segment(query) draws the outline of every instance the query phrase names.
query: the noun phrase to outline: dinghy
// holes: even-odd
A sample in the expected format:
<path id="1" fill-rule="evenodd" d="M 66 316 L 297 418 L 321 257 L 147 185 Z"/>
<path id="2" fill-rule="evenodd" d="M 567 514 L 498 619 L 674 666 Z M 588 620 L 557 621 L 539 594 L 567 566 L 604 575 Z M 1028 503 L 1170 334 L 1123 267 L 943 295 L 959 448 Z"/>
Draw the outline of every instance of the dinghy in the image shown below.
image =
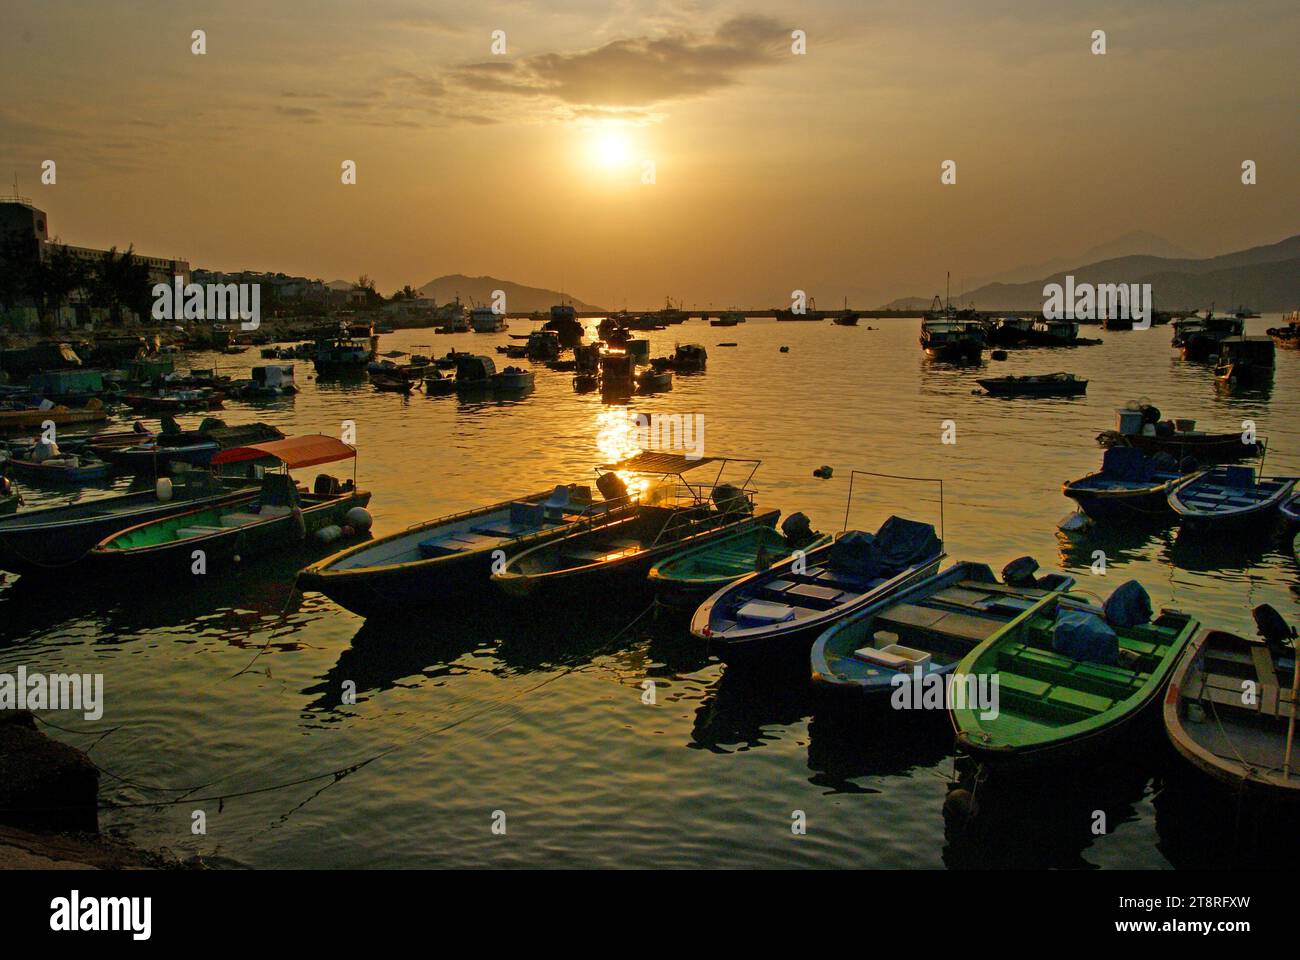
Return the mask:
<path id="1" fill-rule="evenodd" d="M 298 576 L 298 587 L 305 591 L 318 591 L 350 611 L 366 618 L 396 618 L 417 614 L 424 616 L 470 606 L 494 597 L 489 581 L 495 567 L 524 549 L 626 515 L 631 508 L 625 489 L 611 499 L 594 502 L 590 486 L 560 485 L 548 490 L 428 521 L 409 529 L 345 549 L 305 568 Z"/>
<path id="2" fill-rule="evenodd" d="M 1231 530 L 1269 521 L 1275 518 L 1279 508 L 1290 496 L 1296 484 L 1296 478 L 1257 478 L 1253 468 L 1245 466 L 1221 466 L 1201 473 L 1190 482 L 1171 491 L 1167 501 L 1184 529 L 1211 531 Z"/>
<path id="3" fill-rule="evenodd" d="M 1168 500 L 1170 493 L 1197 478 L 1203 470 L 1185 476 L 1175 470 L 1159 469 L 1156 461 L 1131 447 L 1112 447 L 1104 451 L 1102 469 L 1075 481 L 1067 481 L 1063 486 L 1064 495 L 1074 500 L 1089 517 L 1100 522 L 1128 521 L 1151 522 L 1168 522 L 1175 516 Z"/>
<path id="4" fill-rule="evenodd" d="M 10 471 L 26 482 L 40 484 L 76 484 L 98 481 L 107 478 L 111 465 L 92 455 L 62 454 L 54 444 L 44 445 L 54 451 L 42 459 L 39 452 L 43 445 L 38 444 L 31 449 L 12 453 L 8 464 Z"/>
<path id="5" fill-rule="evenodd" d="M 760 571 L 792 554 L 795 549 L 810 550 L 829 543 L 833 537 L 812 531 L 804 514 L 796 513 L 787 518 L 780 533 L 771 524 L 761 523 L 699 546 L 677 552 L 651 567 L 648 576 L 656 591 L 656 599 L 665 606 L 694 609 L 702 600 L 722 587 L 752 572 Z"/>
<path id="6" fill-rule="evenodd" d="M 580 596 L 588 601 L 605 596 L 624 599 L 639 588 L 648 588 L 647 572 L 658 561 L 685 548 L 706 544 L 757 525 L 773 526 L 778 512 L 755 515 L 750 484 L 760 461 L 731 458 L 691 458 L 677 454 L 643 453 L 610 468 L 612 476 L 614 470 L 662 471 L 663 479 L 645 490 L 629 515 L 591 530 L 579 532 L 554 542 L 535 546 L 514 556 L 492 579 L 505 594 L 514 598 L 547 599 Z M 693 485 L 685 479 L 686 472 L 711 463 L 719 464 L 718 474 L 711 484 Z M 744 464 L 752 467 L 741 486 L 721 482 L 722 473 L 729 464 Z"/>
<path id="7" fill-rule="evenodd" d="M 1300 769 L 1294 747 L 1297 670 L 1295 632 L 1270 605 L 1261 605 L 1253 610 L 1260 638 L 1248 638 L 1208 627 L 1188 646 L 1175 670 L 1162 709 L 1167 734 L 1178 753 L 1198 769 L 1233 789 L 1290 800 L 1300 799 Z M 1242 696 L 1247 688 L 1255 691 L 1252 697 Z"/>
<path id="8" fill-rule="evenodd" d="M 196 551 L 202 551 L 206 569 L 220 562 L 243 561 L 302 544 L 323 528 L 343 525 L 350 510 L 368 505 L 370 493 L 356 490 L 355 479 L 343 483 L 325 474 L 319 475 L 311 492 L 296 487 L 289 470 L 355 458 L 355 448 L 326 435 L 308 435 L 224 450 L 212 459 L 213 467 L 274 458 L 284 470 L 265 474 L 255 500 L 207 506 L 133 526 L 104 539 L 93 548 L 87 558 L 97 573 L 124 576 L 147 572 L 175 575 L 192 574 Z"/>
<path id="9" fill-rule="evenodd" d="M 691 621 L 691 633 L 702 640 L 725 661 L 776 655 L 804 656 L 815 637 L 832 624 L 935 573 L 944 554 L 942 544 L 931 525 L 892 516 L 873 534 L 852 530 L 838 535 L 833 543 L 791 557 L 762 572 L 756 572 L 716 592 L 699 607 Z"/>
<path id="10" fill-rule="evenodd" d="M 1032 575 L 1038 564 L 1026 556 L 1006 566 L 1001 582 L 984 563 L 962 562 L 836 622 L 816 639 L 810 655 L 813 682 L 824 689 L 879 701 L 890 697 L 905 677 L 909 683 L 932 675 L 942 678 L 952 672 L 959 661 L 975 647 L 1029 612 L 1050 594 L 1073 588 L 1074 578 L 1063 574 Z"/>
<path id="11" fill-rule="evenodd" d="M 1088 380 L 1078 379 L 1071 373 L 1058 372 L 1044 375 L 1014 376 L 976 379 L 976 382 L 990 394 L 1001 396 L 1074 396 L 1086 393 Z"/>
<path id="12" fill-rule="evenodd" d="M 955 669 L 966 690 L 996 683 L 994 711 L 968 697 L 948 705 L 959 748 L 979 762 L 1005 770 L 1023 770 L 1032 765 L 1073 762 L 1095 757 L 1133 729 L 1150 708 L 1154 709 L 1177 661 L 1199 627 L 1195 619 L 1177 611 L 1163 610 L 1152 620 L 1149 599 L 1135 580 L 1118 587 L 1102 608 L 1073 597 L 1052 594 L 966 655 Z"/>
<path id="13" fill-rule="evenodd" d="M 63 571 L 84 558 L 95 545 L 107 537 L 132 526 L 199 508 L 247 503 L 257 497 L 258 488 L 243 481 L 220 481 L 203 471 L 181 474 L 165 486 L 66 505 L 31 510 L 0 520 L 0 569 L 23 574 Z"/>

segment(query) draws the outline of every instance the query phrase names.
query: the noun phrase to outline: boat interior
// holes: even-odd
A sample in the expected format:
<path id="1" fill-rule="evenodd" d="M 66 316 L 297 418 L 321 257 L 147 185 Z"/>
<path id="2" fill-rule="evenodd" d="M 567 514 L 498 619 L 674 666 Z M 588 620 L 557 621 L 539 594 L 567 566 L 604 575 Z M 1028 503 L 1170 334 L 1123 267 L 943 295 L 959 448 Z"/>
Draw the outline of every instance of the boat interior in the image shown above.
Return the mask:
<path id="1" fill-rule="evenodd" d="M 1230 466 L 1212 472 L 1183 488 L 1178 494 L 1179 501 L 1190 511 L 1201 514 L 1229 513 L 1259 505 L 1277 496 L 1292 484 L 1292 480 L 1277 478 L 1267 478 L 1256 480 L 1254 468 L 1246 466 Z"/>
<path id="2" fill-rule="evenodd" d="M 918 666 L 928 673 L 955 663 L 1018 616 L 1033 608 L 1051 593 L 1073 582 L 1070 578 L 1052 574 L 1033 587 L 1009 586 L 993 579 L 990 571 L 987 580 L 970 570 L 959 570 L 952 576 L 937 579 L 928 593 L 914 592 L 903 600 L 842 628 L 834 640 L 835 653 L 827 649 L 828 665 L 837 673 L 852 677 L 890 676 L 897 671 L 909 672 Z"/>
<path id="3" fill-rule="evenodd" d="M 1186 616 L 1166 610 L 1150 622 L 1136 626 L 1115 628 L 1118 644 L 1118 663 L 1113 665 L 1074 658 L 1053 648 L 1057 609 L 1069 602 L 1063 600 L 1046 604 L 1017 627 L 980 662 L 980 672 L 998 672 L 1001 720 L 1036 727 L 1056 728 L 1080 722 L 1105 713 L 1139 692 L 1154 672 L 1179 649 L 1179 638 L 1190 622 Z M 1090 611 L 1102 616 L 1095 607 Z"/>
<path id="4" fill-rule="evenodd" d="M 1295 708 L 1290 689 L 1294 667 L 1294 654 L 1272 651 L 1263 640 L 1249 639 L 1221 631 L 1211 631 L 1184 683 L 1181 698 L 1182 725 L 1190 739 L 1215 755 L 1234 764 L 1243 764 L 1280 774 L 1284 758 L 1286 728 Z M 1246 681 L 1255 683 L 1257 695 L 1251 704 L 1242 696 Z M 1199 711 L 1188 710 L 1194 704 L 1200 707 Z M 1299 769 L 1293 776 L 1300 777 Z"/>
<path id="5" fill-rule="evenodd" d="M 495 548 L 504 543 L 608 513 L 618 502 L 608 501 L 593 503 L 590 489 L 584 486 L 557 485 L 551 493 L 517 500 L 491 509 L 472 511 L 424 524 L 397 536 L 384 538 L 361 550 L 349 553 L 329 568 L 335 571 L 394 565 L 470 553 Z"/>
<path id="6" fill-rule="evenodd" d="M 1104 450 L 1102 468 L 1100 472 L 1089 475 L 1069 486 L 1076 488 L 1110 490 L 1145 490 L 1163 485 L 1177 478 L 1178 474 L 1156 470 L 1149 458 L 1136 448 L 1115 446 Z"/>

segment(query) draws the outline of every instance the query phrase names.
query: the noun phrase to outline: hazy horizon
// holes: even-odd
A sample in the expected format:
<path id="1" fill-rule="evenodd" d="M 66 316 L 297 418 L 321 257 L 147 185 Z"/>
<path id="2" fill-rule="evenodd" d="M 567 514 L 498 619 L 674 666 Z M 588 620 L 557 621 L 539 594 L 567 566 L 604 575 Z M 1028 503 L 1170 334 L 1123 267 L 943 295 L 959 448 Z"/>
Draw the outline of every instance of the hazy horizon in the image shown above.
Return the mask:
<path id="1" fill-rule="evenodd" d="M 486 275 L 559 290 L 607 307 L 660 305 L 665 295 L 702 305 L 777 303 L 796 287 L 863 306 L 940 291 L 949 270 L 954 282 L 1075 255 L 1133 232 L 1151 233 L 1200 257 L 1270 243 L 1300 231 L 1293 94 L 1300 76 L 1293 49 L 1300 13 L 1293 4 L 1261 3 L 1246 11 L 1200 3 L 1025 4 L 811 3 L 792 13 L 773 3 L 577 3 L 558 11 L 533 3 L 314 2 L 276 10 L 247 2 L 196 13 L 153 2 L 122 11 L 72 1 L 10 11 L 0 75 L 11 94 L 0 107 L 4 180 L 49 213 L 51 234 L 77 245 L 126 247 L 218 270 L 257 269 L 333 279 L 369 274 L 384 292 L 447 274 Z M 1241 184 L 1243 160 L 1258 164 L 1258 184 Z M 791 54 L 791 30 L 807 34 L 807 54 Z M 41 185 L 41 163 L 57 162 L 57 184 Z M 339 183 L 344 160 L 357 162 L 356 185 Z M 1094 29 L 1106 30 L 1107 54 L 1090 53 Z M 206 30 L 206 55 L 190 53 L 194 29 Z M 939 183 L 944 160 L 957 163 L 956 185 Z M 491 53 L 495 30 L 505 31 L 506 54 Z M 646 160 L 654 162 L 654 184 L 641 183 Z"/>

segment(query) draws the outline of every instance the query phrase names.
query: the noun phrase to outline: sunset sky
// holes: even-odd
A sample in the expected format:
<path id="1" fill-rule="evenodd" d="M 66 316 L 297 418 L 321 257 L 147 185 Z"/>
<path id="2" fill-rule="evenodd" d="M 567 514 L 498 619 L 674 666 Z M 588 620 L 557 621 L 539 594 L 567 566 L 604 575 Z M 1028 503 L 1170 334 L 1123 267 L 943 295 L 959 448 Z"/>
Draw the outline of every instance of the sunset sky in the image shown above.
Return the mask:
<path id="1" fill-rule="evenodd" d="M 858 307 L 942 290 L 945 271 L 971 278 L 1082 251 L 1134 230 L 1151 231 L 1201 256 L 1279 240 L 1300 230 L 1299 6 L 1292 0 L 1243 5 L 1190 2 L 835 2 L 779 3 L 605 2 L 522 3 L 349 0 L 118 4 L 52 1 L 7 4 L 0 46 L 0 173 L 48 212 L 52 232 L 71 244 L 126 247 L 215 269 L 258 269 L 349 280 L 368 272 L 384 292 L 449 273 L 482 274 L 558 289 L 606 306 L 658 307 L 667 293 L 693 304 L 776 305 L 798 286 L 834 305 L 847 294 Z M 1241 162 L 1257 161 L 1259 185 L 1240 184 Z M 56 160 L 58 184 L 40 185 L 40 163 Z M 957 185 L 940 185 L 940 163 L 957 161 Z M 1106 30 L 1108 54 L 1091 55 L 1092 30 Z M 807 31 L 807 55 L 790 53 L 793 29 Z M 343 160 L 357 162 L 357 185 L 339 183 Z M 192 30 L 206 30 L 207 55 L 191 54 Z M 492 55 L 492 31 L 505 30 L 507 54 Z M 655 184 L 641 183 L 644 160 L 655 163 Z"/>

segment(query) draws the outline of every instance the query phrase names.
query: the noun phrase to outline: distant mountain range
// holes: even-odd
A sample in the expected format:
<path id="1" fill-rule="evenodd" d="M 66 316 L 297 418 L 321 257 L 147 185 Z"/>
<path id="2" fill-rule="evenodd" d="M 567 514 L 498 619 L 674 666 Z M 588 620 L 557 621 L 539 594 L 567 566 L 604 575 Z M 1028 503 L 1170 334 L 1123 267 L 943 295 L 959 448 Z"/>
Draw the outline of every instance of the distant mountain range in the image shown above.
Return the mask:
<path id="1" fill-rule="evenodd" d="M 569 302 L 578 312 L 600 311 L 602 308 L 550 289 L 532 287 L 489 276 L 473 277 L 457 274 L 439 277 L 424 284 L 417 289 L 422 296 L 432 297 L 438 304 L 453 300 L 457 295 L 465 304 L 490 304 L 495 290 L 503 291 L 506 298 L 506 308 L 508 312 L 548 311 L 551 306 Z"/>
<path id="2" fill-rule="evenodd" d="M 1300 234 L 1279 242 L 1210 258 L 1173 257 L 1147 254 L 1125 255 L 1055 269 L 1030 282 L 991 282 L 953 296 L 954 303 L 965 305 L 971 303 L 982 309 L 1038 310 L 1043 306 L 1043 287 L 1049 283 L 1063 283 L 1067 274 L 1073 275 L 1076 283 L 1151 283 L 1154 302 L 1161 310 L 1206 309 L 1212 302 L 1224 311 L 1243 305 L 1265 312 L 1289 311 L 1300 307 Z M 931 298 L 907 297 L 886 304 L 888 309 L 915 309 L 927 307 Z"/>

